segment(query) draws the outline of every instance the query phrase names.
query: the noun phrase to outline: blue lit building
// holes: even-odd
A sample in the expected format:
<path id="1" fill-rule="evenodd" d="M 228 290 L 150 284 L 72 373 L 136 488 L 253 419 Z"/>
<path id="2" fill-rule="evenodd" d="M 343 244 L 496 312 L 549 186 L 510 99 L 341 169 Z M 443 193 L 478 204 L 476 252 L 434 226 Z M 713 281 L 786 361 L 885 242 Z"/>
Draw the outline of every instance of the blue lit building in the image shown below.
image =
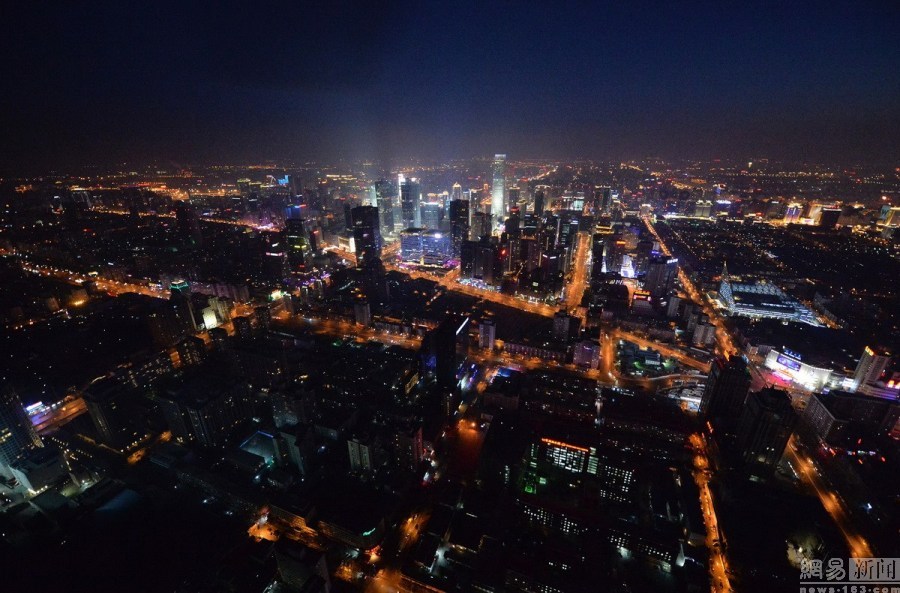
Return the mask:
<path id="1" fill-rule="evenodd" d="M 429 229 L 415 228 L 409 228 L 401 232 L 401 261 L 408 263 L 430 266 L 446 266 L 452 257 L 452 238 L 450 234 Z"/>

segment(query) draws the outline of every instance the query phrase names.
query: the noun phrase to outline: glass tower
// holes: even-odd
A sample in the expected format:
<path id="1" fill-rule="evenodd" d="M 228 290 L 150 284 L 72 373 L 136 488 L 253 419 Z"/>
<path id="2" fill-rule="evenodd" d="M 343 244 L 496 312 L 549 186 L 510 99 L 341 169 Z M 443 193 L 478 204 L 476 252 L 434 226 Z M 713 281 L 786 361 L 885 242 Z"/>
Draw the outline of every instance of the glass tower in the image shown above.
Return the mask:
<path id="1" fill-rule="evenodd" d="M 504 221 L 506 213 L 505 190 L 506 154 L 496 154 L 494 158 L 492 170 L 493 175 L 491 197 L 491 213 L 494 218 L 494 223 L 497 227 Z"/>

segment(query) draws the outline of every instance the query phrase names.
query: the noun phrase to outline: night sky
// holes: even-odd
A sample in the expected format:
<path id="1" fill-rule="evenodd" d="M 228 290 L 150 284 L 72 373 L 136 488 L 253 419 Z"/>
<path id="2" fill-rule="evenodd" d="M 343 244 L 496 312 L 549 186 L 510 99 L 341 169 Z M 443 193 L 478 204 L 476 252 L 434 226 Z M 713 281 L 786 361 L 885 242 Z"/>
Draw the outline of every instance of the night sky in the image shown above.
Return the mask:
<path id="1" fill-rule="evenodd" d="M 3 9 L 0 27 L 4 49 L 0 58 L 0 169 L 10 172 L 93 163 L 148 162 L 198 163 L 301 159 L 371 158 L 387 162 L 411 158 L 454 158 L 506 152 L 512 157 L 679 158 L 780 158 L 892 163 L 900 157 L 900 5 L 897 1 L 656 3 L 543 1 L 318 3 L 118 2 L 20 3 Z"/>

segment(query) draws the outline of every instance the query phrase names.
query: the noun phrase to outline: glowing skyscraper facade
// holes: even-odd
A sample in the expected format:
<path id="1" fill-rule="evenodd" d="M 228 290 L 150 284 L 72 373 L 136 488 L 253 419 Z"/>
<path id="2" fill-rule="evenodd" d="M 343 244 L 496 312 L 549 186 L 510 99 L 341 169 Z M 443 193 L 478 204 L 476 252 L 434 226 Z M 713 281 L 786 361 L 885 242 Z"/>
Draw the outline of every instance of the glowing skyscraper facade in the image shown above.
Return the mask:
<path id="1" fill-rule="evenodd" d="M 505 220 L 507 211 L 506 206 L 505 186 L 506 158 L 506 154 L 496 154 L 494 158 L 492 170 L 493 174 L 491 196 L 491 213 L 494 219 L 494 223 L 495 227 L 500 225 Z"/>

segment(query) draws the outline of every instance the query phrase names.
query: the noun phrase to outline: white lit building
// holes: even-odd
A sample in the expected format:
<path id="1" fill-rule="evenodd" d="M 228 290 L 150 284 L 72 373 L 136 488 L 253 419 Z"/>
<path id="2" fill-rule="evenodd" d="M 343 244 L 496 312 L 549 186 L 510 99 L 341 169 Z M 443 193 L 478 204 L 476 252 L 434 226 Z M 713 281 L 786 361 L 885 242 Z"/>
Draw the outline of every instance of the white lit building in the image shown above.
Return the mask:
<path id="1" fill-rule="evenodd" d="M 773 348 L 767 354 L 764 363 L 765 367 L 777 373 L 786 379 L 812 391 L 818 391 L 825 387 L 841 387 L 840 383 L 834 386 L 833 381 L 842 381 L 844 378 L 834 375 L 832 369 L 817 367 L 803 362 L 800 355 L 783 348 L 781 350 Z"/>

